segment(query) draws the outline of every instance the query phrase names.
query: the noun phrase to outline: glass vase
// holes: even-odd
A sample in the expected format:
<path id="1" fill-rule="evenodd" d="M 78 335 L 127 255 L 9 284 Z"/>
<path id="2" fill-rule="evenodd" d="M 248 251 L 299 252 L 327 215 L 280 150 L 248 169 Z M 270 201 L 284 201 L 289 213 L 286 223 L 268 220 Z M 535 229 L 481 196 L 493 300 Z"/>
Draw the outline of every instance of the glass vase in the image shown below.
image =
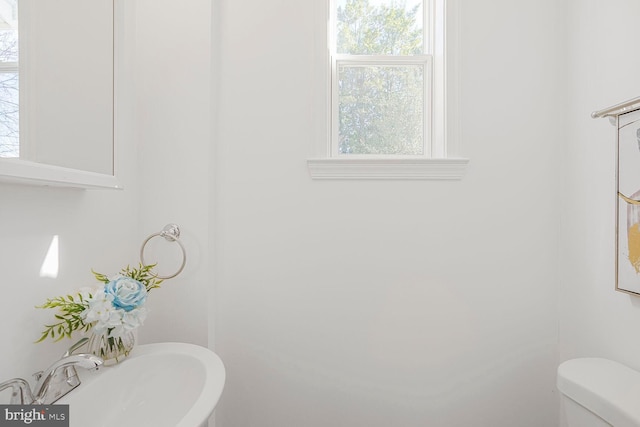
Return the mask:
<path id="1" fill-rule="evenodd" d="M 109 366 L 117 364 L 126 358 L 135 346 L 136 339 L 133 331 L 129 331 L 118 337 L 112 336 L 107 332 L 101 333 L 91 332 L 87 346 L 88 352 L 102 358 L 105 366 Z"/>

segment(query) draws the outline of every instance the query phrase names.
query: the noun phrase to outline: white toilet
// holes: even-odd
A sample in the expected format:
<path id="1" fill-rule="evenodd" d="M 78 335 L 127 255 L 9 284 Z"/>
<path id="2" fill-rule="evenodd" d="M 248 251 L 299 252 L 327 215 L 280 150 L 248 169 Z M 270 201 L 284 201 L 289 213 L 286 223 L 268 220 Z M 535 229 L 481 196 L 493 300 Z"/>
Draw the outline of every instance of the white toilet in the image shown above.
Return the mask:
<path id="1" fill-rule="evenodd" d="M 599 358 L 581 358 L 569 360 L 561 364 L 558 369 L 557 382 L 558 388 L 562 394 L 562 406 L 561 427 L 640 427 L 640 372 L 634 370 L 616 362 Z"/>

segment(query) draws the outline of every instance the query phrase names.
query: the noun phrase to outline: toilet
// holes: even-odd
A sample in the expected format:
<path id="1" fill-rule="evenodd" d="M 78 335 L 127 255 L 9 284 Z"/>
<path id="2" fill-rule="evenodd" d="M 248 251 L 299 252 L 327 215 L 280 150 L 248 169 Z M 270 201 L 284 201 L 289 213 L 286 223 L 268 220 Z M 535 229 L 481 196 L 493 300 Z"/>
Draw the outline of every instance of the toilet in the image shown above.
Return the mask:
<path id="1" fill-rule="evenodd" d="M 557 386 L 561 394 L 561 427 L 640 427 L 640 372 L 613 361 L 600 358 L 581 358 L 565 361 L 559 366 L 557 376 Z"/>

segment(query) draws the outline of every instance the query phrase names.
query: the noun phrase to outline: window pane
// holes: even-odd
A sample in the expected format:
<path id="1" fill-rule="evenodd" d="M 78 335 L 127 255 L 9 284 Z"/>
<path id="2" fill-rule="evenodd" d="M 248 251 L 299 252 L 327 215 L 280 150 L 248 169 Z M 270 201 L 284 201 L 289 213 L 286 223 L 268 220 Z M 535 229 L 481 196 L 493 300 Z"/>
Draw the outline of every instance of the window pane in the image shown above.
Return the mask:
<path id="1" fill-rule="evenodd" d="M 0 157 L 19 157 L 19 139 L 18 104 L 19 100 L 18 89 L 18 75 L 17 71 L 18 51 L 17 6 L 17 0 L 0 0 L 0 63 L 10 63 L 7 69 L 7 64 L 0 64 L 5 66 L 4 71 L 0 73 Z"/>
<path id="2" fill-rule="evenodd" d="M 18 90 L 18 73 L 0 73 L 0 157 L 19 157 L 19 110 L 18 103 L 19 99 Z"/>
<path id="3" fill-rule="evenodd" d="M 423 53 L 423 0 L 336 0 L 336 52 L 342 54 L 389 55 L 407 55 Z"/>
<path id="4" fill-rule="evenodd" d="M 342 154 L 384 154 L 421 155 L 425 154 L 424 139 L 425 97 L 424 84 L 424 67 L 420 65 L 387 66 L 383 65 L 368 66 L 338 65 L 338 118 L 339 122 L 338 151 Z"/>
<path id="5" fill-rule="evenodd" d="M 18 34 L 16 30 L 4 30 L 0 29 L 0 61 L 5 62 L 18 62 Z"/>
<path id="6" fill-rule="evenodd" d="M 0 0 L 0 61 L 5 62 L 18 62 L 18 31 L 17 0 Z"/>

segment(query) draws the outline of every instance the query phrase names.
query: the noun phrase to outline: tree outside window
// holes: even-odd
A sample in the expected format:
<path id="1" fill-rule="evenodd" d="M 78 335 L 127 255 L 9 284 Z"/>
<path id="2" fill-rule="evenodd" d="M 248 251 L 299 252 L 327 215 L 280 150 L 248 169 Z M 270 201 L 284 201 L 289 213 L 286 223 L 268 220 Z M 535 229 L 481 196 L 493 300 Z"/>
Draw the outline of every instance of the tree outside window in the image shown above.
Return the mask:
<path id="1" fill-rule="evenodd" d="M 430 109 L 430 56 L 425 54 L 424 5 L 422 0 L 340 0 L 335 3 L 335 15 L 334 78 L 333 82 L 334 114 L 333 148 L 337 155 L 426 155 L 430 133 L 428 128 Z"/>

